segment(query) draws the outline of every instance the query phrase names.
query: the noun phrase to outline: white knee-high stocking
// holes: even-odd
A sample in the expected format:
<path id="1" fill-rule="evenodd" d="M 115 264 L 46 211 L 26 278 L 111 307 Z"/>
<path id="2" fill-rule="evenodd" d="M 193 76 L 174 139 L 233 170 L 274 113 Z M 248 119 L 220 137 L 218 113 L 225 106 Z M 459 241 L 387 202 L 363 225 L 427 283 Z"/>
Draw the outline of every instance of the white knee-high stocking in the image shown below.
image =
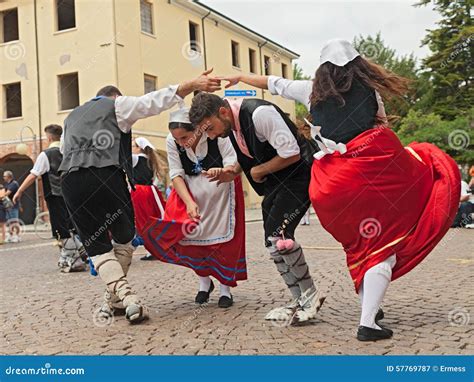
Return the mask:
<path id="1" fill-rule="evenodd" d="M 365 274 L 364 279 L 359 291 L 362 309 L 360 323 L 360 325 L 376 329 L 381 329 L 375 322 L 375 317 L 384 297 L 391 280 L 392 274 L 392 269 L 396 263 L 396 255 L 392 255 L 384 261 L 370 268 Z"/>

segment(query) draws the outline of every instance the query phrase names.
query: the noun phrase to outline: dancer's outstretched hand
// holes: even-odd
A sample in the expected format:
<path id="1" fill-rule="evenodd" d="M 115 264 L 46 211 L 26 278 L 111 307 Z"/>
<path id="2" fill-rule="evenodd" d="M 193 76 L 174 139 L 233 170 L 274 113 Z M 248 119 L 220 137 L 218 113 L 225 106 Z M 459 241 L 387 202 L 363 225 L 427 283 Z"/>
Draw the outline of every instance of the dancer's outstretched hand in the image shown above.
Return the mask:
<path id="1" fill-rule="evenodd" d="M 240 81 L 241 80 L 241 76 L 239 75 L 232 75 L 228 76 L 220 76 L 216 77 L 217 79 L 228 82 L 225 86 L 226 89 L 232 86 L 233 86 L 237 85 Z"/>
<path id="2" fill-rule="evenodd" d="M 209 75 L 213 70 L 213 68 L 203 72 L 199 77 L 194 80 L 195 84 L 195 88 L 198 90 L 208 92 L 214 92 L 221 89 L 221 80 L 216 77 L 210 77 Z"/>

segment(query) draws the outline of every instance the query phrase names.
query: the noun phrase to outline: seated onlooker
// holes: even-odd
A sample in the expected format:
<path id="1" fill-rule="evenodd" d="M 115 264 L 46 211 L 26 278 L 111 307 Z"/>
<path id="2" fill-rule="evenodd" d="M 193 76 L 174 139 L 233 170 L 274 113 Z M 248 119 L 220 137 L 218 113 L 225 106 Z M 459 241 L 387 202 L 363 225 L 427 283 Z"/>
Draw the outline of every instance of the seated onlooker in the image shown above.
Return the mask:
<path id="1" fill-rule="evenodd" d="M 1 233 L 0 244 L 3 244 L 5 241 L 5 224 L 7 219 L 6 218 L 6 210 L 4 205 L 3 200 L 5 196 L 5 188 L 1 183 L 0 186 L 0 229 Z"/>
<path id="2" fill-rule="evenodd" d="M 474 213 L 474 196 L 470 187 L 465 181 L 461 181 L 461 192 L 459 209 L 456 216 L 454 221 L 451 227 L 453 228 L 462 227 L 466 227 L 466 225 L 472 224 L 472 218 L 471 214 Z"/>

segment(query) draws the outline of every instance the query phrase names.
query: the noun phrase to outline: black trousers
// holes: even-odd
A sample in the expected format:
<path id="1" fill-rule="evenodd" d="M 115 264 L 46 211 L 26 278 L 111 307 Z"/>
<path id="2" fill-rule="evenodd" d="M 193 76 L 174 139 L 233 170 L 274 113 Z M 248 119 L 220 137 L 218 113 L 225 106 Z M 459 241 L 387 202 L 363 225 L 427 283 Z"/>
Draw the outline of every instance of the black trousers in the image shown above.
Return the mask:
<path id="1" fill-rule="evenodd" d="M 270 247 L 269 237 L 282 237 L 282 232 L 286 239 L 294 239 L 295 230 L 304 215 L 310 206 L 309 191 L 310 174 L 308 170 L 307 174 L 299 172 L 299 176 L 286 179 L 281 182 L 272 182 L 272 184 L 265 184 L 265 191 L 264 198 L 261 204 L 265 235 L 265 245 Z"/>
<path id="2" fill-rule="evenodd" d="M 53 238 L 66 239 L 70 237 L 70 232 L 73 228 L 72 222 L 69 215 L 65 202 L 62 196 L 50 195 L 45 199 L 49 212 L 52 234 Z"/>
<path id="3" fill-rule="evenodd" d="M 61 185 L 64 198 L 75 227 L 88 255 L 94 256 L 106 253 L 112 250 L 112 239 L 116 242 L 122 244 L 130 242 L 135 234 L 133 207 L 124 172 L 119 168 L 110 166 L 102 168 L 82 168 L 63 175 Z"/>

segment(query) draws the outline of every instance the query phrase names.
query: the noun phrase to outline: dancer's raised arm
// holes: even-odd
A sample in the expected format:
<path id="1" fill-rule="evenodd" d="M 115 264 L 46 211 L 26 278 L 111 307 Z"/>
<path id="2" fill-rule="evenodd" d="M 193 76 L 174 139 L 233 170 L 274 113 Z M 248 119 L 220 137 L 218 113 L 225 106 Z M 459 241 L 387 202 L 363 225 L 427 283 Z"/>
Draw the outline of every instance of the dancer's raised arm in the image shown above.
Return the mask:
<path id="1" fill-rule="evenodd" d="M 248 75 L 240 74 L 237 75 L 217 77 L 218 79 L 229 82 L 224 86 L 227 88 L 236 85 L 240 82 L 262 89 L 268 89 L 272 95 L 279 95 L 287 99 L 294 100 L 303 103 L 309 111 L 310 105 L 310 97 L 312 90 L 313 83 L 312 80 L 291 80 L 276 76 Z"/>

